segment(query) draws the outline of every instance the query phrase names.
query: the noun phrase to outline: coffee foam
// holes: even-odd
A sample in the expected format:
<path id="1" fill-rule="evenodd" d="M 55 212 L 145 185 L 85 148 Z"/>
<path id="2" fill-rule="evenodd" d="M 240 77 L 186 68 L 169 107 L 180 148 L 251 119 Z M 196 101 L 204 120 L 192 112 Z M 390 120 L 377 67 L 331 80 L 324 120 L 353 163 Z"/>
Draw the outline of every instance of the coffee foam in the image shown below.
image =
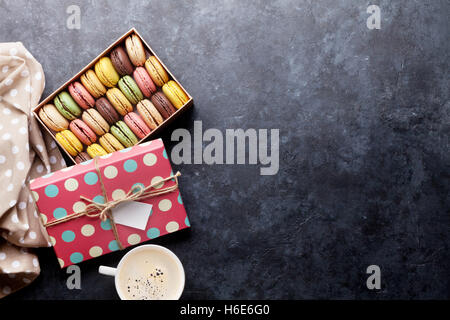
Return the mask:
<path id="1" fill-rule="evenodd" d="M 118 276 L 118 286 L 123 298 L 131 300 L 148 300 L 177 299 L 177 295 L 182 279 L 177 269 L 175 261 L 166 254 L 153 250 L 142 250 L 133 253 L 124 260 Z"/>

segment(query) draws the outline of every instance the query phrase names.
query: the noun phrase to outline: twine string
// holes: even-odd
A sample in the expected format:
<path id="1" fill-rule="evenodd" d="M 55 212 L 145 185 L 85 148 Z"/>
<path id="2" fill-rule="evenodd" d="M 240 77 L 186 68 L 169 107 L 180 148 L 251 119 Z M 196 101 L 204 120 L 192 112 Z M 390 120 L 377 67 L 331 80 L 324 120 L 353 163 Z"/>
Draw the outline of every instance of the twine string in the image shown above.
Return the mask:
<path id="1" fill-rule="evenodd" d="M 112 215 L 111 210 L 122 203 L 132 201 L 137 201 L 151 198 L 172 192 L 178 189 L 178 177 L 182 174 L 178 172 L 161 180 L 156 181 L 145 187 L 138 185 L 133 186 L 124 197 L 114 200 L 108 200 L 107 193 L 97 161 L 98 157 L 94 157 L 94 162 L 95 168 L 99 177 L 100 184 L 105 202 L 101 203 L 95 201 L 82 195 L 79 198 L 89 203 L 83 211 L 73 213 L 62 218 L 60 218 L 44 224 L 45 227 L 49 227 L 55 225 L 75 219 L 84 216 L 91 218 L 98 218 L 102 221 L 110 220 L 115 239 L 117 242 L 119 249 L 122 251 L 123 247 L 120 241 L 118 231 Z M 155 187 L 171 179 L 175 179 L 175 184 L 166 188 L 158 189 Z"/>

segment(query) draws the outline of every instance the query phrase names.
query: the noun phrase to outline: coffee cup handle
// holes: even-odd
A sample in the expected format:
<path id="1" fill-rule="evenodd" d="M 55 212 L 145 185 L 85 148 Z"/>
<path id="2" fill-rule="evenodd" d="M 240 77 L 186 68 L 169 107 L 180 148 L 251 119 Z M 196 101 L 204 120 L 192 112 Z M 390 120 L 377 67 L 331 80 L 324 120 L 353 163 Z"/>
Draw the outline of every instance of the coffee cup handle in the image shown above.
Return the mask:
<path id="1" fill-rule="evenodd" d="M 116 274 L 117 269 L 115 268 L 110 267 L 106 266 L 100 266 L 98 272 L 101 274 L 109 276 L 115 276 Z"/>

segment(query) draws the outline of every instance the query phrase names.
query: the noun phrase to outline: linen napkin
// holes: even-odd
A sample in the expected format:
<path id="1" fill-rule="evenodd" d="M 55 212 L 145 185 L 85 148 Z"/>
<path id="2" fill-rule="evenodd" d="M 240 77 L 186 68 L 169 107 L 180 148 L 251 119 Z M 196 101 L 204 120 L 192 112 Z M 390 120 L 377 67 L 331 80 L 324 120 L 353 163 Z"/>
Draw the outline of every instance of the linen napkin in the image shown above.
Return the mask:
<path id="1" fill-rule="evenodd" d="M 13 43 L 0 43 L 0 203 L 0 298 L 5 296 L 31 283 L 40 273 L 39 261 L 31 248 L 36 247 L 51 246 L 48 235 L 43 227 L 31 193 L 28 186 L 29 180 L 62 168 L 66 166 L 64 159 L 52 138 L 45 130 L 41 131 L 37 121 L 30 111 L 38 104 L 45 85 L 44 73 L 42 67 L 20 42 Z"/>

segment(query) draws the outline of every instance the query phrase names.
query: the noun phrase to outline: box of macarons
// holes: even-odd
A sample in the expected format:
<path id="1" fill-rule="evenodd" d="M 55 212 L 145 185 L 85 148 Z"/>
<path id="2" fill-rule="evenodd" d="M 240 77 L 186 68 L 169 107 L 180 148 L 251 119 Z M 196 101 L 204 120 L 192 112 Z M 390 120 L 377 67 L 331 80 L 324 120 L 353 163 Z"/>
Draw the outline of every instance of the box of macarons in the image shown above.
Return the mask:
<path id="1" fill-rule="evenodd" d="M 78 73 L 40 103 L 33 111 L 35 116 L 56 141 L 74 163 L 80 163 L 95 157 L 104 155 L 136 145 L 155 134 L 193 104 L 193 99 L 176 79 L 155 53 L 133 27 Z"/>

